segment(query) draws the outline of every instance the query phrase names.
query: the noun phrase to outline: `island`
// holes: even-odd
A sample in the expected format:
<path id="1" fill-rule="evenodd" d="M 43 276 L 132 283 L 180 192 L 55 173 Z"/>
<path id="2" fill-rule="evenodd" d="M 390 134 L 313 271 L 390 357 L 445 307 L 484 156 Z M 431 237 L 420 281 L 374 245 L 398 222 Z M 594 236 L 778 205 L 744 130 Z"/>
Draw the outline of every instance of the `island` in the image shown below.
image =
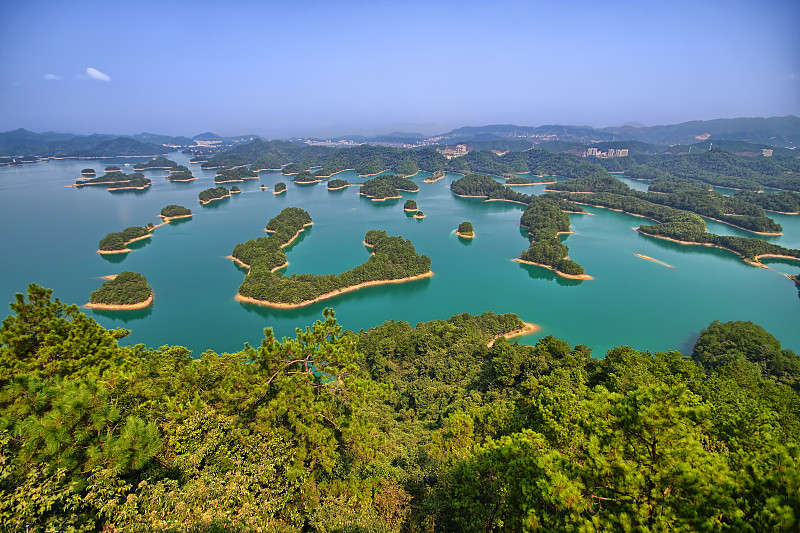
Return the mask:
<path id="1" fill-rule="evenodd" d="M 552 270 L 559 276 L 572 279 L 587 280 L 593 278 L 585 273 L 584 268 L 568 258 L 569 248 L 560 241 L 557 235 L 570 233 L 570 220 L 566 212 L 561 208 L 561 204 L 558 199 L 546 196 L 533 196 L 520 219 L 520 226 L 527 229 L 532 240 L 528 250 L 522 252 L 516 262 L 538 266 Z"/>
<path id="2" fill-rule="evenodd" d="M 198 196 L 201 204 L 205 205 L 213 201 L 219 200 L 223 198 L 230 197 L 230 193 L 227 188 L 222 186 L 214 188 L 210 188 L 200 192 Z"/>
<path id="3" fill-rule="evenodd" d="M 432 176 L 424 179 L 423 182 L 426 183 L 433 183 L 445 177 L 445 172 L 442 170 L 435 170 L 432 175 Z"/>
<path id="4" fill-rule="evenodd" d="M 328 190 L 337 190 L 349 187 L 351 184 L 347 180 L 341 179 L 333 179 L 328 181 L 327 186 Z"/>
<path id="5" fill-rule="evenodd" d="M 322 180 L 313 173 L 306 170 L 302 170 L 295 174 L 293 181 L 299 184 L 305 184 L 318 183 Z"/>
<path id="6" fill-rule="evenodd" d="M 547 190 L 577 193 L 606 193 L 630 197 L 632 202 L 641 201 L 647 204 L 655 204 L 695 214 L 744 230 L 763 235 L 781 235 L 782 227 L 766 215 L 764 209 L 759 205 L 747 200 L 750 196 L 746 195 L 727 197 L 715 191 L 707 189 L 705 185 L 698 186 L 697 180 L 684 180 L 676 178 L 660 178 L 652 182 L 648 192 L 636 191 L 612 176 L 597 175 L 549 185 Z"/>
<path id="7" fill-rule="evenodd" d="M 151 237 L 154 227 L 152 223 L 145 227 L 129 227 L 121 232 L 110 233 L 100 240 L 98 246 L 98 253 L 103 254 L 112 254 L 127 253 L 133 251 L 126 246 L 133 242 Z"/>
<path id="8" fill-rule="evenodd" d="M 281 173 L 285 175 L 293 175 L 305 170 L 305 169 L 296 163 L 289 163 L 281 168 Z"/>
<path id="9" fill-rule="evenodd" d="M 101 176 L 88 179 L 80 179 L 69 187 L 79 187 L 105 185 L 109 191 L 128 189 L 137 189 L 142 190 L 147 188 L 152 185 L 152 181 L 140 173 L 127 174 L 117 171 L 111 171 Z"/>
<path id="10" fill-rule="evenodd" d="M 133 169 L 136 171 L 147 170 L 161 169 L 168 170 L 174 168 L 178 166 L 176 162 L 167 158 L 163 156 L 158 156 L 145 163 L 138 163 L 133 165 Z"/>
<path id="11" fill-rule="evenodd" d="M 415 183 L 407 179 L 397 175 L 390 174 L 376 177 L 365 181 L 360 188 L 359 193 L 369 198 L 374 201 L 381 201 L 394 198 L 403 198 L 399 191 L 414 192 L 418 192 L 419 186 Z"/>
<path id="12" fill-rule="evenodd" d="M 283 182 L 279 182 L 275 184 L 275 185 L 273 193 L 276 195 L 283 193 L 285 193 L 287 189 L 287 184 Z"/>
<path id="13" fill-rule="evenodd" d="M 283 249 L 292 243 L 302 232 L 305 228 L 313 224 L 311 217 L 305 210 L 297 207 L 288 207 L 270 220 L 264 229 L 271 236 L 254 239 L 235 245 L 232 253 L 229 257 L 241 266 L 252 270 L 254 265 L 257 271 L 273 272 L 288 265 L 285 253 Z"/>
<path id="14" fill-rule="evenodd" d="M 115 172 L 121 172 L 121 168 L 118 166 L 113 165 L 105 167 L 105 171 L 106 173 Z"/>
<path id="15" fill-rule="evenodd" d="M 125 271 L 115 276 L 111 276 L 101 287 L 90 294 L 90 302 L 84 307 L 103 310 L 132 310 L 146 308 L 153 303 L 154 295 L 151 287 L 147 284 L 147 280 L 142 274 L 130 271 Z"/>
<path id="16" fill-rule="evenodd" d="M 170 204 L 163 208 L 162 209 L 159 216 L 161 217 L 163 223 L 167 223 L 175 219 L 185 218 L 192 217 L 193 215 L 192 211 L 186 207 L 178 205 Z"/>
<path id="17" fill-rule="evenodd" d="M 86 168 L 81 170 L 81 174 L 85 176 L 94 176 L 96 175 L 96 171 L 92 168 Z"/>
<path id="18" fill-rule="evenodd" d="M 183 169 L 172 172 L 171 170 L 166 179 L 171 182 L 185 182 L 192 181 L 197 179 L 188 168 L 184 170 Z"/>
<path id="19" fill-rule="evenodd" d="M 641 226 L 636 230 L 645 235 L 673 241 L 681 244 L 711 246 L 729 251 L 737 255 L 745 262 L 753 266 L 768 268 L 758 260 L 764 257 L 771 257 L 793 259 L 800 259 L 800 250 L 788 248 L 756 238 L 719 235 L 707 232 L 705 221 L 698 214 L 647 201 L 635 195 L 626 195 L 607 192 L 601 193 L 567 193 L 564 198 L 571 201 L 619 211 L 653 220 L 657 224 Z"/>
<path id="20" fill-rule="evenodd" d="M 474 238 L 474 232 L 473 225 L 469 221 L 465 221 L 460 223 L 456 231 L 456 235 L 463 238 L 470 239 Z"/>
<path id="21" fill-rule="evenodd" d="M 306 306 L 366 287 L 394 283 L 408 282 L 432 276 L 430 257 L 423 255 L 418 255 L 411 242 L 397 236 L 389 236 L 382 232 L 367 233 L 365 242 L 375 234 L 377 239 L 372 244 L 372 253 L 366 262 L 340 274 L 315 275 L 307 274 L 284 276 L 273 272 L 276 255 L 268 253 L 251 257 L 247 276 L 237 292 L 236 299 L 242 302 L 275 308 L 286 309 Z M 296 223 L 287 228 L 279 228 L 275 235 L 282 234 L 284 239 L 296 227 Z"/>
<path id="22" fill-rule="evenodd" d="M 407 212 L 414 212 L 418 211 L 418 209 L 416 201 L 414 200 L 409 199 L 404 203 L 403 210 Z"/>
<path id="23" fill-rule="evenodd" d="M 413 218 L 418 219 L 424 219 L 425 217 L 424 213 L 420 210 L 418 210 L 413 216 Z"/>
<path id="24" fill-rule="evenodd" d="M 243 181 L 246 179 L 258 179 L 258 173 L 243 167 L 237 167 L 235 168 L 223 168 L 218 170 L 214 179 L 215 183 L 238 182 Z"/>
<path id="25" fill-rule="evenodd" d="M 237 194 L 242 192 L 239 186 L 237 185 L 233 185 L 230 190 L 230 193 L 233 194 Z"/>
<path id="26" fill-rule="evenodd" d="M 538 185 L 544 183 L 552 183 L 556 181 L 555 179 L 551 182 L 540 182 L 511 173 L 512 174 L 504 174 L 503 177 L 505 181 L 506 186 L 519 186 Z"/>
<path id="27" fill-rule="evenodd" d="M 527 204 L 531 197 L 513 190 L 500 183 L 489 176 L 472 173 L 453 181 L 450 185 L 451 191 L 457 196 L 462 197 L 483 198 L 487 200 L 501 200 L 514 202 L 522 204 Z"/>

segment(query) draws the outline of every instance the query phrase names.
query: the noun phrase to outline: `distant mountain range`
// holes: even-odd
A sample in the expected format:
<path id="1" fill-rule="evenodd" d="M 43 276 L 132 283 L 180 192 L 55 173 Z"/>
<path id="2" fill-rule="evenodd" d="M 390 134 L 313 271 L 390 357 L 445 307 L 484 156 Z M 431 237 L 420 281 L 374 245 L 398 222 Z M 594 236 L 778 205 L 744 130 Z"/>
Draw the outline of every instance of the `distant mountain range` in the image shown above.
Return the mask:
<path id="1" fill-rule="evenodd" d="M 625 142 L 630 144 L 629 148 L 644 152 L 662 152 L 675 145 L 692 145 L 702 142 L 715 143 L 720 148 L 722 142 L 741 142 L 768 147 L 794 148 L 800 145 L 800 116 L 720 119 L 705 121 L 694 121 L 673 125 L 647 126 L 625 125 L 619 127 L 597 128 L 586 126 L 553 125 L 531 126 L 505 125 L 469 126 L 431 137 L 416 133 L 396 132 L 375 137 L 345 136 L 336 139 L 358 142 L 409 144 L 407 145 L 469 143 L 476 149 L 522 150 L 535 146 L 553 151 L 564 151 L 591 144 Z M 23 129 L 0 133 L 0 156 L 71 157 L 143 156 L 164 154 L 174 149 L 203 145 L 218 145 L 219 149 L 260 138 L 256 135 L 223 137 L 210 132 L 202 133 L 191 138 L 147 133 L 120 136 L 104 134 L 82 135 L 52 132 L 36 133 Z M 740 145 L 741 150 L 753 149 L 753 146 Z M 304 138 L 294 142 L 305 142 Z"/>

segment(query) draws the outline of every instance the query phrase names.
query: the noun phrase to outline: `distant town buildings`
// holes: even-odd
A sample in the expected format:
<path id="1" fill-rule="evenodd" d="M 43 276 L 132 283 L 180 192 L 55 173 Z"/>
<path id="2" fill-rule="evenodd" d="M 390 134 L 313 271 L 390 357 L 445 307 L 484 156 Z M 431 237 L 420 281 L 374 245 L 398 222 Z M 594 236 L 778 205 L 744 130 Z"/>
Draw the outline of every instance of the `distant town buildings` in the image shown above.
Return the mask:
<path id="1" fill-rule="evenodd" d="M 470 151 L 469 147 L 465 144 L 461 143 L 454 146 L 446 146 L 443 148 L 437 148 L 438 152 L 448 159 L 451 159 L 465 155 Z"/>
<path id="2" fill-rule="evenodd" d="M 606 151 L 600 151 L 595 147 L 591 147 L 586 150 L 585 155 L 587 157 L 611 158 L 618 157 L 624 157 L 628 156 L 629 150 L 627 149 L 616 149 L 610 148 Z"/>
<path id="3" fill-rule="evenodd" d="M 767 149 L 765 148 L 761 150 L 761 155 L 763 155 L 765 157 L 771 157 L 773 154 L 773 149 Z"/>

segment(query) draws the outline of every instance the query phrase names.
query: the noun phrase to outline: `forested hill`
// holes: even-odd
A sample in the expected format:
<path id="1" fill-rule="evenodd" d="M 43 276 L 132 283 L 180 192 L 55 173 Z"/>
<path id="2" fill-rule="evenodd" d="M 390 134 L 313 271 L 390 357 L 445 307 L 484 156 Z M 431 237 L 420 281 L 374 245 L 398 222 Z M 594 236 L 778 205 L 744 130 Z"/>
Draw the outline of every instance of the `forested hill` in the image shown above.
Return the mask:
<path id="1" fill-rule="evenodd" d="M 277 340 L 268 328 L 260 344 L 230 355 L 206 351 L 194 359 L 183 346 L 119 346 L 126 330 L 106 330 L 74 307 L 53 299 L 50 291 L 31 284 L 26 295 L 18 294 L 0 331 L 0 530 L 14 533 L 54 531 L 334 532 L 639 531 L 796 531 L 800 525 L 800 359 L 763 329 L 749 322 L 712 323 L 700 335 L 692 354 L 640 352 L 623 345 L 595 358 L 589 349 L 546 336 L 531 347 L 498 337 L 524 327 L 517 315 L 460 315 L 415 325 L 394 321 L 357 333 L 342 331 L 332 311 L 290 339 Z"/>

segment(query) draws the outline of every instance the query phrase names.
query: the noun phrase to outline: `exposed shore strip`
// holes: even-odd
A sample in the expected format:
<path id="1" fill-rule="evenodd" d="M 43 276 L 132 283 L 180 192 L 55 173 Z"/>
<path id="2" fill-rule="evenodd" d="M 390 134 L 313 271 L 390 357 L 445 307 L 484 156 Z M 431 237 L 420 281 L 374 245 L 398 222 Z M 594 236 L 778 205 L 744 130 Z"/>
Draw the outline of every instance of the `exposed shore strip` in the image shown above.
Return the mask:
<path id="1" fill-rule="evenodd" d="M 671 269 L 675 269 L 675 267 L 664 262 L 643 254 L 635 253 L 634 254 L 635 256 L 646 260 L 651 261 Z"/>
<path id="2" fill-rule="evenodd" d="M 467 239 L 473 239 L 475 236 L 474 231 L 470 234 L 463 234 L 457 231 L 456 230 L 456 235 L 459 237 Z"/>
<path id="3" fill-rule="evenodd" d="M 515 257 L 512 261 L 523 264 L 532 265 L 542 267 L 548 269 L 552 271 L 559 276 L 570 279 L 583 280 L 591 280 L 595 278 L 587 274 L 576 275 L 572 275 L 561 272 L 557 270 L 551 266 L 530 261 L 523 260 Z"/>
<path id="4" fill-rule="evenodd" d="M 150 296 L 144 301 L 133 304 L 112 304 L 90 303 L 85 304 L 84 307 L 93 309 L 106 310 L 133 310 L 146 308 L 152 304 L 154 300 L 154 294 L 151 292 Z"/>
<path id="5" fill-rule="evenodd" d="M 640 231 L 638 228 L 633 228 L 638 232 L 646 236 L 673 242 L 684 245 L 688 245 L 703 246 L 721 249 L 732 253 L 738 256 L 746 263 L 752 266 L 772 270 L 769 266 L 763 264 L 759 260 L 763 258 L 772 258 L 793 260 L 800 262 L 800 258 L 792 256 L 780 254 L 761 254 L 754 257 L 754 261 L 746 258 L 743 255 L 736 251 L 726 247 L 711 243 L 703 243 L 688 241 L 683 241 L 664 236 L 648 234 Z"/>
<path id="6" fill-rule="evenodd" d="M 226 256 L 226 259 L 230 259 L 242 267 L 248 269 L 248 274 L 251 267 L 247 264 L 237 258 L 230 256 Z M 281 269 L 286 267 L 290 264 L 288 260 L 284 264 L 277 266 L 269 271 L 274 273 L 274 272 Z"/>
<path id="7" fill-rule="evenodd" d="M 283 303 L 266 301 L 244 296 L 237 293 L 235 299 L 240 302 L 249 303 L 266 307 L 282 309 L 290 309 L 303 307 L 347 293 L 371 286 L 408 282 L 429 277 L 433 275 L 433 270 L 428 272 L 410 277 L 387 280 L 380 280 L 372 281 L 346 287 L 327 293 L 325 293 L 312 300 L 308 300 L 298 303 Z"/>
<path id="8" fill-rule="evenodd" d="M 527 335 L 538 331 L 542 328 L 536 324 L 527 322 L 523 322 L 523 327 L 506 333 L 495 336 L 487 345 L 488 348 L 491 348 L 497 339 L 502 338 L 510 339 Z"/>
<path id="9" fill-rule="evenodd" d="M 111 254 L 128 253 L 134 250 L 128 248 L 127 245 L 133 242 L 145 239 L 152 237 L 152 230 L 148 234 L 137 237 L 127 241 L 124 244 L 126 248 L 118 250 L 98 250 L 97 253 L 106 255 Z"/>

